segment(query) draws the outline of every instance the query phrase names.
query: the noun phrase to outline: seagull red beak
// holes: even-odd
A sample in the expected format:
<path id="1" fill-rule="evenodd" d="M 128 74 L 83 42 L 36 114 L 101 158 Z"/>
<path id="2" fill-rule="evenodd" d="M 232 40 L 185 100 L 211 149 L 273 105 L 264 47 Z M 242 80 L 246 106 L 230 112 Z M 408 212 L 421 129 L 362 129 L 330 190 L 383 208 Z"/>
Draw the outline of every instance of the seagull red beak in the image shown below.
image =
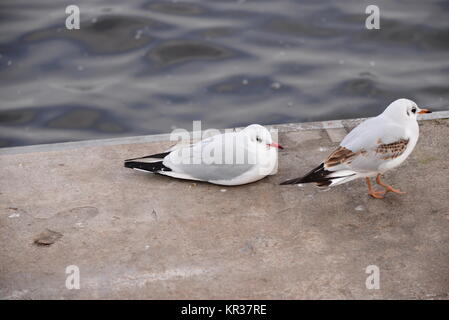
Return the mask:
<path id="1" fill-rule="evenodd" d="M 427 109 L 420 109 L 422 110 L 418 111 L 418 114 L 420 114 L 433 113 Z"/>
<path id="2" fill-rule="evenodd" d="M 272 142 L 271 144 L 266 144 L 268 145 L 266 146 L 273 147 L 280 149 L 284 149 L 282 146 L 276 143 Z"/>

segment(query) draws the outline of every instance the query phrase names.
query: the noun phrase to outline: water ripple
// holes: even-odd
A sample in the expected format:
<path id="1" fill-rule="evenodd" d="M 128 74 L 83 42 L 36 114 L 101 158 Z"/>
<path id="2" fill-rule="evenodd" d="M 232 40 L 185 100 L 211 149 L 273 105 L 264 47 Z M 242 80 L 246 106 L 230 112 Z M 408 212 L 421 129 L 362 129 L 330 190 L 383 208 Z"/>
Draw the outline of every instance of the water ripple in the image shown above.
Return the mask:
<path id="1" fill-rule="evenodd" d="M 0 8 L 0 147 L 19 145 L 169 132 L 174 127 L 191 129 L 192 120 L 203 120 L 203 128 L 219 128 L 241 126 L 256 122 L 264 124 L 372 116 L 382 111 L 386 104 L 399 97 L 409 97 L 424 105 L 432 105 L 432 110 L 443 110 L 449 107 L 449 6 L 446 0 L 375 1 L 381 10 L 381 30 L 369 30 L 365 28 L 367 1 L 226 0 L 221 1 L 199 0 L 136 0 L 129 2 L 114 0 L 77 0 L 81 10 L 81 30 L 65 29 L 65 4 L 51 0 L 1 0 Z"/>

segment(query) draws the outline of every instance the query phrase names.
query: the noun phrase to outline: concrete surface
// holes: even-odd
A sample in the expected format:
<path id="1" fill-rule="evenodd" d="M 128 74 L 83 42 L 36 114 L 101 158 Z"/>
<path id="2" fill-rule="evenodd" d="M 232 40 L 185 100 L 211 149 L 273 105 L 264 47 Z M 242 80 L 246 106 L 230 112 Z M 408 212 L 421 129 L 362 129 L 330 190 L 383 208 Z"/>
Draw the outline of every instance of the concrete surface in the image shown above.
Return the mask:
<path id="1" fill-rule="evenodd" d="M 286 149 L 280 153 L 280 169 L 278 174 L 246 186 L 225 187 L 179 180 L 137 172 L 123 167 L 123 159 L 163 150 L 172 143 L 160 139 L 112 140 L 102 143 L 3 149 L 0 155 L 0 299 L 110 299 L 342 299 L 447 299 L 449 292 L 449 218 L 448 181 L 449 120 L 421 121 L 421 137 L 415 150 L 405 164 L 395 171 L 387 173 L 385 181 L 406 191 L 406 195 L 389 194 L 383 201 L 367 196 L 364 181 L 360 180 L 323 191 L 313 186 L 278 186 L 281 181 L 304 174 L 326 156 L 356 121 L 349 121 L 334 125 L 280 126 L 280 142 Z M 368 265 L 377 265 L 380 271 L 380 289 L 367 290 L 365 283 L 368 275 L 365 271 Z M 65 285 L 69 264 L 80 268 L 80 289 L 68 290 Z"/>

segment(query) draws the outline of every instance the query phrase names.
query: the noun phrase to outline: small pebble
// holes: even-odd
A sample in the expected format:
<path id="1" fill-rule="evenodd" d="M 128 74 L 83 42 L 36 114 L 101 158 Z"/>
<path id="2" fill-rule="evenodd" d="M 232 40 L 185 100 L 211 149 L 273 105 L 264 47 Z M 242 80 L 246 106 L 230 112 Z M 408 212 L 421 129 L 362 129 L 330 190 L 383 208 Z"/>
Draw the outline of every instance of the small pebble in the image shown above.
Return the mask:
<path id="1" fill-rule="evenodd" d="M 34 243 L 37 245 L 42 246 L 47 246 L 52 244 L 63 236 L 61 233 L 47 229 L 45 231 L 40 234 L 34 239 Z"/>
<path id="2" fill-rule="evenodd" d="M 363 205 L 360 205 L 356 207 L 355 210 L 358 211 L 365 211 L 365 209 Z"/>

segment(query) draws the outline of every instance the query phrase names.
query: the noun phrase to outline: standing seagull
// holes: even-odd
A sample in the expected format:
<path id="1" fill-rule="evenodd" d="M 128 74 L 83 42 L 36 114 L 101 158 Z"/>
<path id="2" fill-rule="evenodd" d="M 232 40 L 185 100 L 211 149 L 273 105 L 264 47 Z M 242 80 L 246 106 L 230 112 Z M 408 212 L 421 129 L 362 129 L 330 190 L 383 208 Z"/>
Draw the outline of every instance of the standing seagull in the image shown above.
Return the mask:
<path id="1" fill-rule="evenodd" d="M 385 172 L 398 166 L 410 155 L 416 145 L 419 135 L 419 127 L 417 121 L 417 114 L 431 113 L 426 109 L 420 109 L 413 101 L 406 99 L 398 99 L 390 104 L 379 116 L 366 120 L 351 131 L 343 140 L 338 148 L 328 156 L 326 160 L 303 177 L 286 181 L 280 184 L 283 185 L 315 182 L 318 186 L 332 186 L 344 183 L 359 178 L 365 178 L 368 186 L 368 194 L 375 198 L 382 198 L 388 192 L 402 194 L 405 193 L 384 183 L 380 179 Z M 382 191 L 374 191 L 369 178 L 376 176 L 376 183 L 386 189 Z"/>
<path id="2" fill-rule="evenodd" d="M 221 185 L 238 185 L 250 183 L 261 179 L 274 171 L 277 164 L 277 149 L 284 149 L 279 145 L 273 142 L 270 132 L 264 127 L 257 124 L 253 124 L 238 132 L 230 132 L 216 135 L 193 144 L 165 152 L 144 157 L 125 160 L 125 167 L 143 171 L 151 172 L 176 178 L 203 181 Z"/>

